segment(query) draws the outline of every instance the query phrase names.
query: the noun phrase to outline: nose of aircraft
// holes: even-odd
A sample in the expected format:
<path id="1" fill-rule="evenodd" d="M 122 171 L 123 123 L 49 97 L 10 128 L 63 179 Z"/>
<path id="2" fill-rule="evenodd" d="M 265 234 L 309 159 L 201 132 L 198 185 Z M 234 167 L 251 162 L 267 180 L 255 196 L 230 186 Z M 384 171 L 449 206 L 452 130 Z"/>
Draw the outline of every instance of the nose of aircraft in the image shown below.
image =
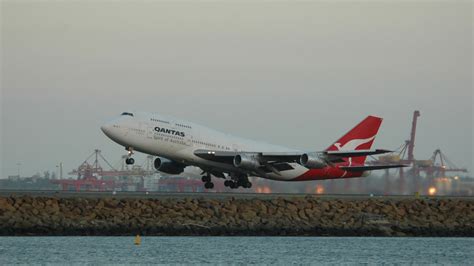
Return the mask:
<path id="1" fill-rule="evenodd" d="M 103 124 L 101 127 L 101 130 L 105 133 L 103 134 L 109 135 L 112 127 L 112 124 L 108 122 L 108 123 Z"/>
<path id="2" fill-rule="evenodd" d="M 114 118 L 110 120 L 105 122 L 102 126 L 100 126 L 101 129 L 105 135 L 113 140 L 117 141 L 117 140 L 126 135 L 127 131 L 127 128 L 126 123 L 128 118 L 129 120 L 129 116 L 119 116 L 121 117 Z"/>

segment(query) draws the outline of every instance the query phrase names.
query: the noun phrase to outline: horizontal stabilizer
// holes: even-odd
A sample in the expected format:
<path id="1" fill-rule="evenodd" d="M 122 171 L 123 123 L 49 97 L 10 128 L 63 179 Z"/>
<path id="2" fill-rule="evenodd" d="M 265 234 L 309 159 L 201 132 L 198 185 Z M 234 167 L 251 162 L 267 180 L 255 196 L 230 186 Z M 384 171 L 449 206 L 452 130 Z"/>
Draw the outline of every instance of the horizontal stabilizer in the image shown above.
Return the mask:
<path id="1" fill-rule="evenodd" d="M 364 156 L 380 154 L 389 153 L 393 151 L 381 149 L 376 149 L 374 150 L 357 150 L 343 151 L 345 150 L 337 151 L 325 151 L 324 153 L 331 156 L 346 157 L 353 157 Z"/>
<path id="2" fill-rule="evenodd" d="M 343 166 L 339 167 L 340 169 L 348 171 L 356 172 L 367 171 L 384 169 L 395 168 L 407 167 L 409 165 L 379 165 L 369 166 L 365 165 L 363 166 Z"/>

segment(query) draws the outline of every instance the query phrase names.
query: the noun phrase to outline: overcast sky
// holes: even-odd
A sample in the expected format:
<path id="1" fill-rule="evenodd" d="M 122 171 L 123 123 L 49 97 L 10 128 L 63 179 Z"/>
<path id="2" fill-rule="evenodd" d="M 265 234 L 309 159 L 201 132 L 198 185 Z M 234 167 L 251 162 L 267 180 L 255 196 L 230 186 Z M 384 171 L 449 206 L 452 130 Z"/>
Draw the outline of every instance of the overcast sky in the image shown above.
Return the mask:
<path id="1" fill-rule="evenodd" d="M 473 169 L 472 1 L 372 3 L 361 2 L 267 3 L 196 3 L 132 2 L 38 1 L 33 2 L 1 1 L 1 176 L 16 175 L 18 162 L 23 176 L 54 169 L 62 161 L 66 172 L 79 165 L 97 147 L 112 163 L 118 163 L 124 150 L 104 136 L 99 125 L 126 110 L 141 110 L 172 115 L 249 138 L 306 150 L 321 150 L 369 114 L 383 116 L 384 122 L 375 143 L 378 148 L 396 149 L 409 137 L 412 113 L 416 109 L 421 110 L 415 152 L 416 159 L 428 159 L 436 148 L 441 148 L 458 166 Z"/>

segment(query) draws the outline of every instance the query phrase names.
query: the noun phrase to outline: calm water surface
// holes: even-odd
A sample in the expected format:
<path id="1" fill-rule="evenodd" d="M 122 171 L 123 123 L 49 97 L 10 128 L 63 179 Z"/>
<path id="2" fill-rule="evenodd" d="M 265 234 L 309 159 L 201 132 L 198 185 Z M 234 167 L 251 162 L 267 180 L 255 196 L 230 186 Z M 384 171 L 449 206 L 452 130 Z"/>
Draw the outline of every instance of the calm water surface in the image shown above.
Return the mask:
<path id="1" fill-rule="evenodd" d="M 138 246 L 133 245 L 134 237 L 0 237 L 0 265 L 11 264 L 161 264 L 177 263 L 182 264 L 227 264 L 231 263 L 238 264 L 356 264 L 360 263 L 379 264 L 383 263 L 396 264 L 441 264 L 474 265 L 474 238 L 376 238 L 334 237 L 142 237 L 142 244 Z"/>

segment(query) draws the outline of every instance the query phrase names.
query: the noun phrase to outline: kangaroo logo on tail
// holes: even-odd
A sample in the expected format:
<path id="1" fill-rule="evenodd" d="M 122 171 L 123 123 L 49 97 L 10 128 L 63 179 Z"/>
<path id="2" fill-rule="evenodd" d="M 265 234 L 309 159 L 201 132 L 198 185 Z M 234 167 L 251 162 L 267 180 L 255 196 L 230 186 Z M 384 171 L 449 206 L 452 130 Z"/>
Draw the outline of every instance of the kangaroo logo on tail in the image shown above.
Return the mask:
<path id="1" fill-rule="evenodd" d="M 376 135 L 372 136 L 372 137 L 364 139 L 352 139 L 342 146 L 341 147 L 341 143 L 335 143 L 334 145 L 337 149 L 338 150 L 356 150 L 360 145 L 365 144 L 373 140 L 374 140 L 375 136 Z"/>

